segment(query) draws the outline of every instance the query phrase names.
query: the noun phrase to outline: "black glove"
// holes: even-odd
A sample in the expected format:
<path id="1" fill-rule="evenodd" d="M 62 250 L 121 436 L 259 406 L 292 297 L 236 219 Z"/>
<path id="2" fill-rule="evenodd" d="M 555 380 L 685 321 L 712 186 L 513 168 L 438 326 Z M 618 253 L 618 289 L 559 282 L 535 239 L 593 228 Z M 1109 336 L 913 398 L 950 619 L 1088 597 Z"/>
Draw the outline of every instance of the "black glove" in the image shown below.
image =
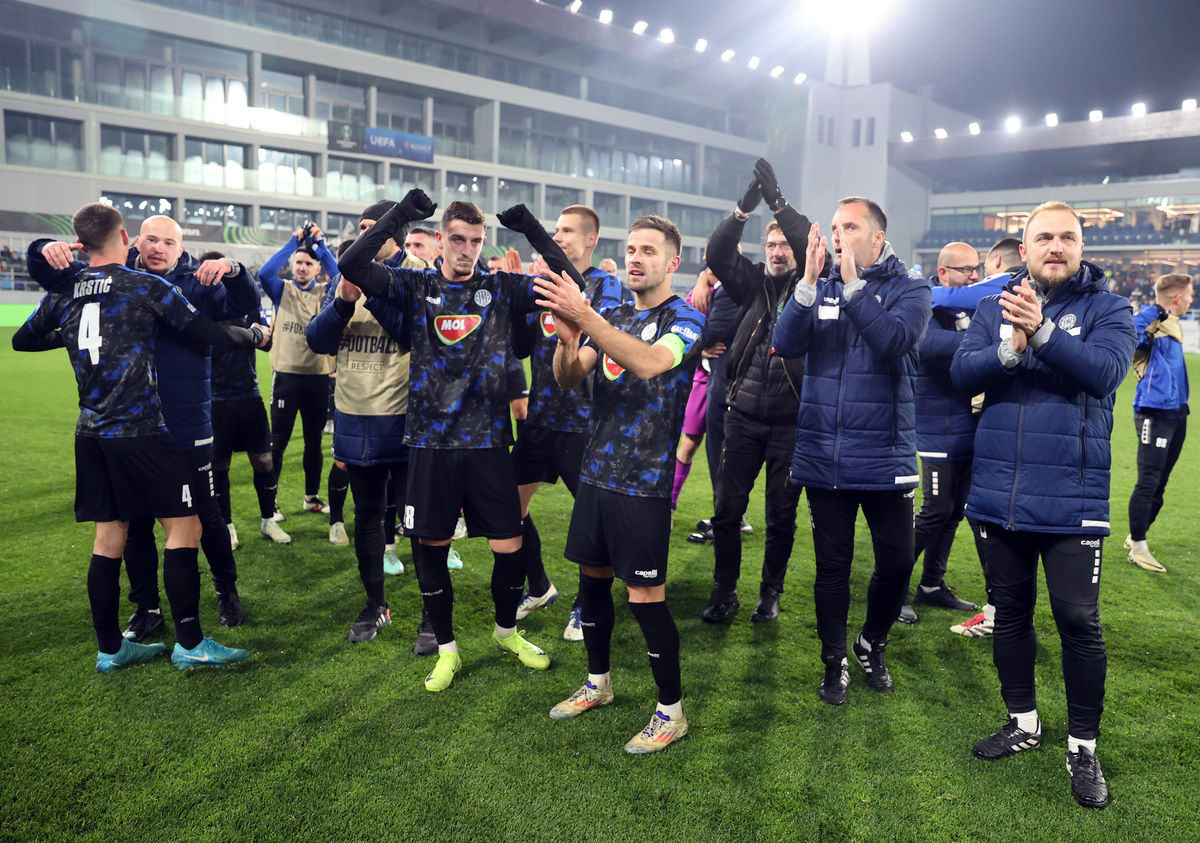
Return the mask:
<path id="1" fill-rule="evenodd" d="M 253 347 L 258 347 L 262 345 L 264 336 L 261 327 L 257 325 L 251 325 L 248 329 L 253 339 Z"/>
<path id="2" fill-rule="evenodd" d="M 540 222 L 524 204 L 518 204 L 502 212 L 498 216 L 500 223 L 509 229 L 522 234 L 527 234 L 540 226 Z"/>
<path id="3" fill-rule="evenodd" d="M 781 193 L 773 168 L 764 158 L 758 158 L 755 167 L 755 176 L 760 188 L 760 193 L 773 212 L 788 204 Z"/>
<path id="4" fill-rule="evenodd" d="M 756 177 L 750 184 L 741 200 L 737 204 L 738 209 L 744 214 L 748 215 L 755 209 L 762 199 L 762 195 L 758 179 Z"/>
<path id="5" fill-rule="evenodd" d="M 399 204 L 399 212 L 407 222 L 414 222 L 427 219 L 433 215 L 438 206 L 420 188 L 414 188 L 408 192 Z"/>

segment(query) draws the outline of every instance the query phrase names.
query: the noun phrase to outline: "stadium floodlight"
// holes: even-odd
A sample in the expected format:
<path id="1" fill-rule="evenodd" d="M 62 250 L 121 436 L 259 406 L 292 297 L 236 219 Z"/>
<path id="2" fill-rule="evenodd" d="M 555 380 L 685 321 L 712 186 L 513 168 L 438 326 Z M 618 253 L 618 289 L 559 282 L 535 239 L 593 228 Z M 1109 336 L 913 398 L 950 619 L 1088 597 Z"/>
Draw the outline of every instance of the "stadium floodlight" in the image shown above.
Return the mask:
<path id="1" fill-rule="evenodd" d="M 968 128 L 971 135 L 979 135 L 981 130 L 980 124 L 976 122 L 970 123 Z"/>
<path id="2" fill-rule="evenodd" d="M 721 60 L 726 62 L 730 61 L 735 54 L 735 50 L 725 50 L 721 56 Z"/>
<path id="3" fill-rule="evenodd" d="M 599 22 L 603 24 L 610 24 L 613 18 L 613 14 L 612 10 L 604 9 L 599 14 Z"/>
<path id="4" fill-rule="evenodd" d="M 1145 103 L 1135 103 L 1132 107 L 1132 116 L 1137 117 L 1143 117 L 1146 115 L 1147 111 Z"/>
<path id="5" fill-rule="evenodd" d="M 634 24 L 633 30 L 634 33 L 640 35 L 644 34 L 648 26 L 648 22 L 644 21 L 639 21 Z"/>
<path id="6" fill-rule="evenodd" d="M 1017 116 L 1011 116 L 1005 119 L 1005 129 L 1007 132 L 1014 133 L 1020 130 L 1021 126 L 1021 119 Z"/>
<path id="7" fill-rule="evenodd" d="M 1189 111 L 1196 110 L 1197 106 L 1197 99 L 1190 99 L 1183 100 L 1182 106 L 1182 110 Z"/>
<path id="8" fill-rule="evenodd" d="M 1091 110 L 1089 113 L 1089 120 L 1092 122 L 1099 122 L 1103 120 L 1103 115 L 1102 111 L 1097 109 L 1098 110 Z"/>
<path id="9" fill-rule="evenodd" d="M 901 140 L 906 143 L 912 142 L 914 138 L 910 132 L 905 131 L 900 134 Z"/>
<path id="10" fill-rule="evenodd" d="M 573 14 L 578 13 L 582 5 L 582 0 L 573 0 L 567 8 L 569 12 Z"/>
<path id="11" fill-rule="evenodd" d="M 675 37 L 672 30 L 668 28 L 663 28 L 660 33 L 659 40 L 664 43 L 674 43 Z"/>
<path id="12" fill-rule="evenodd" d="M 1045 122 L 1048 127 L 1053 127 L 1057 126 L 1059 121 L 1057 113 L 1050 113 L 1045 116 Z"/>
<path id="13" fill-rule="evenodd" d="M 794 79 L 794 84 L 799 85 L 803 83 L 806 80 L 807 76 L 805 73 L 799 73 Z"/>
<path id="14" fill-rule="evenodd" d="M 777 66 L 771 70 L 770 74 L 773 78 L 777 78 L 783 74 L 784 70 L 783 66 Z"/>
<path id="15" fill-rule="evenodd" d="M 760 61 L 759 57 L 755 56 L 750 59 L 748 65 L 749 69 L 753 70 L 758 68 Z"/>
<path id="16" fill-rule="evenodd" d="M 934 132 L 936 138 L 941 139 L 947 139 L 948 135 L 947 131 L 943 128 L 936 128 Z"/>
<path id="17" fill-rule="evenodd" d="M 698 52 L 704 52 L 709 44 L 706 39 L 701 38 L 696 42 L 695 49 Z"/>

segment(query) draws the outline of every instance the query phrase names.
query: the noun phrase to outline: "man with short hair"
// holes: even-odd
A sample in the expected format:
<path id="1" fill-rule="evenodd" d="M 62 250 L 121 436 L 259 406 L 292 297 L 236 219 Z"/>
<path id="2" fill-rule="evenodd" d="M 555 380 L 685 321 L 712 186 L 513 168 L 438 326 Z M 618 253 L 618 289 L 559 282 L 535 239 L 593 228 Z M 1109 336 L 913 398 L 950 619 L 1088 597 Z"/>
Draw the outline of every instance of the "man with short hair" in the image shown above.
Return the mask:
<path id="1" fill-rule="evenodd" d="M 1165 568 L 1149 550 L 1146 535 L 1163 506 L 1165 488 L 1184 444 L 1188 411 L 1189 387 L 1179 319 L 1190 310 L 1194 294 L 1192 277 L 1183 273 L 1160 276 L 1155 285 L 1155 303 L 1141 309 L 1134 318 L 1138 333 L 1138 348 L 1133 362 L 1138 381 L 1133 403 L 1139 440 L 1137 462 L 1138 478 L 1129 503 L 1130 534 L 1125 540 L 1129 561 L 1146 570 L 1165 573 Z"/>
<path id="2" fill-rule="evenodd" d="M 884 657 L 889 632 L 905 599 L 914 558 L 913 501 L 918 480 L 912 383 L 918 363 L 917 347 L 930 317 L 930 290 L 924 278 L 912 278 L 886 239 L 886 217 L 878 204 L 862 196 L 842 199 L 832 219 L 834 253 L 838 262 L 826 280 L 818 277 L 825 260 L 826 240 L 815 223 L 809 232 L 804 275 L 779 318 L 774 331 L 775 350 L 785 357 L 807 356 L 790 481 L 806 489 L 817 565 L 814 594 L 825 675 L 817 695 L 828 704 L 844 704 L 849 677 L 846 635 L 856 516 L 861 506 L 871 533 L 875 559 L 864 625 L 852 648 L 858 664 L 865 670 L 867 686 L 884 693 L 894 689 Z"/>
<path id="3" fill-rule="evenodd" d="M 431 265 L 441 254 L 435 232 L 425 227 L 414 227 L 409 229 L 403 243 L 403 249 L 408 254 L 425 261 Z"/>
<path id="4" fill-rule="evenodd" d="M 1037 641 L 1033 623 L 1039 558 L 1045 571 L 1051 608 L 1060 637 L 1069 726 L 1067 763 L 1074 797 L 1083 807 L 1102 808 L 1108 803 L 1108 789 L 1095 752 L 1103 704 L 1107 659 L 1098 609 L 1103 538 L 1108 535 L 1112 417 L 1115 393 L 1132 361 L 1138 337 L 1128 299 L 1109 293 L 1103 271 L 1082 259 L 1083 241 L 1080 220 L 1068 204 L 1048 201 L 1030 212 L 1021 249 L 1027 264 L 998 298 L 983 298 L 951 366 L 952 381 L 963 395 L 985 394 L 976 436 L 973 478 L 966 511 L 986 560 L 991 601 L 995 604 L 994 658 L 1009 719 L 1005 727 L 975 744 L 974 755 L 992 761 L 1041 744 L 1041 726 L 1036 707 L 1034 672 Z"/>
<path id="5" fill-rule="evenodd" d="M 564 390 L 555 380 L 553 363 L 557 340 L 554 318 L 548 309 L 529 315 L 516 329 L 529 352 L 531 378 L 528 411 L 511 454 L 522 506 L 522 547 L 520 553 L 529 586 L 517 610 L 518 621 L 533 611 L 556 601 L 558 592 L 546 573 L 541 552 L 541 538 L 530 512 L 530 502 L 541 484 L 562 482 L 574 499 L 577 493 L 587 435 L 591 425 L 592 391 L 588 382 L 576 389 Z M 598 313 L 605 313 L 622 303 L 625 296 L 619 279 L 592 266 L 592 253 L 598 240 L 600 221 L 595 211 L 587 206 L 575 205 L 564 208 L 556 221 L 554 239 L 584 279 L 584 296 Z M 573 638 L 579 605 L 576 599 L 564 635 Z"/>
<path id="6" fill-rule="evenodd" d="M 291 239 L 259 268 L 259 278 L 263 288 L 275 306 L 274 339 L 270 355 L 273 374 L 271 402 L 272 455 L 276 488 L 282 470 L 283 456 L 293 431 L 297 413 L 301 419 L 303 435 L 304 511 L 329 514 L 329 506 L 319 498 L 323 463 L 322 437 L 328 414 L 329 376 L 334 372 L 335 358 L 314 353 L 306 343 L 305 328 L 320 310 L 337 271 L 336 260 L 328 248 L 321 229 L 315 226 L 294 231 Z M 276 523 L 282 516 L 262 520 L 260 533 L 278 544 L 290 544 L 290 538 Z M 293 278 L 290 282 L 278 277 L 290 258 Z M 331 280 L 322 285 L 317 282 L 323 266 Z"/>
<path id="7" fill-rule="evenodd" d="M 789 360 L 777 353 L 771 340 L 775 322 L 804 272 L 792 245 L 803 246 L 811 223 L 784 200 L 771 164 L 759 158 L 752 181 L 731 215 L 719 224 L 709 241 L 708 259 L 724 290 L 739 307 L 734 337 L 721 362 L 729 384 L 724 396 L 713 396 L 729 405 L 724 418 L 724 442 L 719 464 L 709 468 L 716 473 L 715 512 L 712 522 L 714 554 L 714 587 L 701 619 L 709 623 L 720 623 L 740 606 L 736 589 L 741 567 L 741 528 L 754 484 L 764 465 L 768 468 L 765 481 L 766 536 L 758 602 L 750 619 L 757 624 L 777 619 L 796 528 L 796 511 L 801 488 L 788 480 L 804 371 L 803 359 Z M 767 225 L 765 237 L 766 263 L 755 263 L 741 255 L 737 248 L 750 214 L 764 197 L 776 218 Z"/>
<path id="8" fill-rule="evenodd" d="M 494 643 L 530 668 L 548 669 L 550 658 L 517 631 L 515 614 L 523 591 L 524 571 L 520 563 L 521 532 L 520 503 L 508 447 L 513 439 L 508 409 L 506 363 L 513 320 L 537 308 L 531 277 L 514 273 L 481 274 L 477 263 L 487 235 L 483 212 L 471 202 L 452 201 L 443 213 L 437 237 L 443 260 L 436 272 L 387 267 L 372 261 L 382 242 L 410 223 L 430 217 L 437 207 L 422 191 L 414 189 L 395 207 L 388 211 L 348 250 L 339 263 L 344 279 L 406 313 L 412 338 L 410 402 L 405 441 L 409 448 L 409 477 L 404 519 L 405 535 L 421 540 L 413 545 L 419 585 L 438 644 L 439 660 L 425 681 L 426 690 L 437 692 L 448 687 L 462 664 L 453 629 L 453 589 L 446 566 L 450 542 L 461 509 L 470 532 L 487 537 L 494 557 L 491 591 L 495 605 Z M 529 212 L 521 205 L 507 213 L 551 264 L 578 273 Z M 379 609 L 380 626 L 387 609 Z"/>
<path id="9" fill-rule="evenodd" d="M 601 271 L 614 275 L 616 275 L 619 270 L 617 262 L 611 258 L 604 258 L 599 262 L 598 267 Z"/>
<path id="10" fill-rule="evenodd" d="M 165 530 L 164 578 L 177 638 L 171 662 L 180 669 L 239 662 L 250 654 L 245 650 L 227 648 L 204 636 L 198 619 L 200 586 L 197 547 L 202 529 L 194 501 L 191 471 L 164 424 L 156 385 L 155 348 L 162 326 L 186 333 L 198 343 L 225 348 L 234 345 L 263 345 L 269 338 L 269 330 L 223 328 L 197 311 L 174 286 L 155 275 L 125 267 L 130 242 L 119 211 L 107 204 L 89 203 L 76 212 L 72 222 L 79 242 L 31 245 L 30 264 L 45 263 L 41 276 L 48 292 L 27 322 L 13 335 L 14 350 L 35 351 L 65 346 L 75 371 L 81 411 L 76 430 L 76 521 L 95 521 L 96 534 L 88 576 L 88 593 L 98 642 L 97 671 L 108 672 L 151 659 L 165 650 L 162 644 L 142 645 L 122 636 L 118 622 L 120 565 L 130 522 L 143 517 L 157 518 Z M 69 260 L 74 249 L 88 253 L 88 266 Z M 204 276 L 211 282 L 224 267 L 211 267 Z"/>
<path id="11" fill-rule="evenodd" d="M 609 658 L 616 615 L 611 590 L 615 576 L 626 584 L 630 608 L 645 637 L 659 700 L 649 724 L 624 747 L 634 755 L 659 751 L 688 733 L 682 702 L 678 630 L 667 605 L 665 592 L 671 525 L 670 497 L 674 472 L 674 453 L 696 363 L 703 343 L 704 317 L 671 293 L 671 276 L 679 266 L 681 239 L 677 226 L 662 217 L 648 216 L 637 219 L 630 228 L 626 250 L 627 278 L 635 299 L 602 315 L 589 305 L 581 291 L 559 276 L 536 280 L 541 304 L 552 311 L 558 340 L 553 363 L 556 380 L 562 388 L 574 388 L 590 376 L 593 390 L 593 419 L 564 556 L 580 566 L 580 596 L 584 642 L 588 656 L 588 678 L 582 687 L 549 712 L 554 719 L 572 718 L 613 700 Z"/>

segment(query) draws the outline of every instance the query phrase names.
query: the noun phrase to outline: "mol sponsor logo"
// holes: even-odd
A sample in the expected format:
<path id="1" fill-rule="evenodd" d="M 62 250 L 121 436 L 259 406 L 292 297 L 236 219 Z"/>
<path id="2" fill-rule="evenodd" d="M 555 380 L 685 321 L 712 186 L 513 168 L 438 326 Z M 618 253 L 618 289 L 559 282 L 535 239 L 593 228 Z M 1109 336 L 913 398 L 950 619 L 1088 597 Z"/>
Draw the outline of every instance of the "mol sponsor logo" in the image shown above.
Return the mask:
<path id="1" fill-rule="evenodd" d="M 435 330 L 438 336 L 445 345 L 452 345 L 459 342 L 478 328 L 483 318 L 479 315 L 442 315 L 435 317 L 434 324 Z"/>
<path id="2" fill-rule="evenodd" d="M 606 354 L 603 356 L 603 371 L 606 378 L 610 380 L 616 380 L 624 372 L 624 368 L 614 361 Z"/>
<path id="3" fill-rule="evenodd" d="M 556 330 L 553 315 L 550 311 L 543 311 L 540 318 L 542 332 L 544 337 L 548 338 L 556 335 Z"/>

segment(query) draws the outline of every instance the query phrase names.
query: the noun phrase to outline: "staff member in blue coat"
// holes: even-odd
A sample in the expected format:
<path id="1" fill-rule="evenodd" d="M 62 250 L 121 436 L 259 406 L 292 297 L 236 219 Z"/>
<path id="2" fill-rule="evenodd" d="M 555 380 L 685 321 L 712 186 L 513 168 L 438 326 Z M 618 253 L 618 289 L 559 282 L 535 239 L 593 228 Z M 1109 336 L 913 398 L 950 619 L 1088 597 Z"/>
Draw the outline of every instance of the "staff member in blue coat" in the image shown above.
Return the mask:
<path id="1" fill-rule="evenodd" d="M 930 318 L 930 287 L 924 279 L 911 277 L 886 240 L 886 217 L 878 204 L 861 196 L 842 199 L 831 223 L 837 264 L 827 279 L 818 278 L 825 260 L 826 240 L 815 223 L 809 233 L 804 275 L 777 321 L 773 336 L 775 351 L 784 358 L 807 356 L 790 482 L 806 487 L 816 557 L 815 604 L 825 677 L 817 694 L 825 703 L 843 704 L 849 679 L 846 636 L 856 516 L 861 506 L 872 534 L 875 565 L 869 589 L 866 620 L 852 648 L 871 688 L 884 693 L 894 687 L 884 659 L 888 636 L 904 602 L 914 561 L 914 500 L 917 475 L 913 382 L 918 362 L 917 348 Z"/>
<path id="2" fill-rule="evenodd" d="M 1129 503 L 1130 534 L 1125 541 L 1129 561 L 1146 570 L 1163 572 L 1167 570 L 1148 549 L 1146 534 L 1164 504 L 1163 496 L 1170 474 L 1180 455 L 1186 435 L 1189 389 L 1179 318 L 1191 307 L 1194 294 L 1192 278 L 1188 275 L 1173 274 L 1160 277 L 1155 284 L 1156 303 L 1142 308 L 1134 318 L 1138 334 L 1138 346 L 1134 361 L 1138 382 L 1133 403 L 1139 440 L 1137 461 L 1138 479 Z"/>
<path id="3" fill-rule="evenodd" d="M 1041 744 L 1034 686 L 1034 667 L 1037 645 L 1033 622 L 1039 557 L 1044 567 L 1052 611 L 1060 634 L 1069 726 L 1068 767 L 1076 800 L 1085 807 L 1104 808 L 1109 794 L 1095 751 L 1103 704 L 1107 658 L 1097 609 L 1103 538 L 1109 534 L 1109 492 L 1114 394 L 1131 363 L 1137 339 L 1129 300 L 1109 292 L 1103 271 L 1082 260 L 1082 227 L 1071 206 L 1049 201 L 1031 211 L 1021 248 L 1028 266 L 998 298 L 983 298 L 951 367 L 954 384 L 965 394 L 986 393 L 976 436 L 974 474 L 966 512 L 985 555 L 992 601 L 995 605 L 994 660 L 1010 719 L 1005 727 L 975 744 L 974 755 L 991 761 Z"/>

